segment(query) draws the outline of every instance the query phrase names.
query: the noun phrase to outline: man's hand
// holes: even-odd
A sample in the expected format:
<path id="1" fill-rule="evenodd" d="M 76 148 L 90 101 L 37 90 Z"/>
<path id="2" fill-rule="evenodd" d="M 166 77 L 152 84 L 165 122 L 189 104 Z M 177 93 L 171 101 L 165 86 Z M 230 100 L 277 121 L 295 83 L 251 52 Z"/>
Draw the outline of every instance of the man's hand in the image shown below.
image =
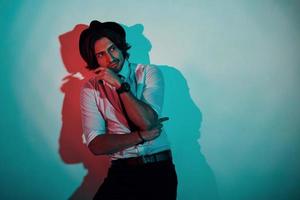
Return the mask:
<path id="1" fill-rule="evenodd" d="M 140 132 L 141 137 L 146 141 L 148 141 L 152 140 L 156 138 L 160 135 L 162 130 L 161 130 L 163 126 L 162 123 L 163 122 L 169 120 L 169 118 L 167 117 L 162 117 L 164 118 L 159 118 L 156 125 L 149 130 L 141 131 Z"/>
<path id="2" fill-rule="evenodd" d="M 96 75 L 97 82 L 103 80 L 109 84 L 117 88 L 119 88 L 120 87 L 122 82 L 118 75 L 115 72 L 108 68 L 101 68 L 101 67 L 94 70 L 94 73 L 98 75 Z"/>

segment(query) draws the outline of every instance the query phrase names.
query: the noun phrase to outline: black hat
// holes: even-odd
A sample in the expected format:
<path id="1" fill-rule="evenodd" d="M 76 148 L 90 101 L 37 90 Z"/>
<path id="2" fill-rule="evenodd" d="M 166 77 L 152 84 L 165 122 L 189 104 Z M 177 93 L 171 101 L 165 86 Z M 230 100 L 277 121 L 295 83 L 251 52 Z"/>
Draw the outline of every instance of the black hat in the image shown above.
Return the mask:
<path id="1" fill-rule="evenodd" d="M 80 36 L 79 43 L 80 55 L 81 53 L 82 58 L 86 61 L 88 65 L 92 66 L 97 65 L 96 61 L 94 60 L 90 50 L 91 44 L 91 42 L 96 42 L 92 40 L 99 39 L 99 36 L 106 36 L 107 34 L 114 33 L 120 36 L 121 39 L 125 41 L 126 35 L 125 31 L 122 26 L 115 22 L 105 22 L 103 23 L 96 20 L 93 20 L 90 24 L 88 28 L 83 31 L 82 32 Z"/>

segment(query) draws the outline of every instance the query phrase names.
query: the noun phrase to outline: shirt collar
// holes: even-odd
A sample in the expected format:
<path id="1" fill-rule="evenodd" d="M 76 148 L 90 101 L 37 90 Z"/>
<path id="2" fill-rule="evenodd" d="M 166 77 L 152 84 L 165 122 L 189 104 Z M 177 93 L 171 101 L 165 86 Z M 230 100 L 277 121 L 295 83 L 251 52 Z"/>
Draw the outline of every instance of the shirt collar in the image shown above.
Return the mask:
<path id="1" fill-rule="evenodd" d="M 130 74 L 129 62 L 126 60 L 125 59 L 123 66 L 121 70 L 118 74 L 122 76 L 126 79 L 128 79 Z"/>

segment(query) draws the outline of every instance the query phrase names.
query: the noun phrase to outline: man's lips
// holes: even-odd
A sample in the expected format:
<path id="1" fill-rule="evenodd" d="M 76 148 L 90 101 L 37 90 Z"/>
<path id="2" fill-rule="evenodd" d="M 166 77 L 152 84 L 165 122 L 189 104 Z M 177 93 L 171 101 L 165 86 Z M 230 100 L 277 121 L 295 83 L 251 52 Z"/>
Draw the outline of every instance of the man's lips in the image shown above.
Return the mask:
<path id="1" fill-rule="evenodd" d="M 118 62 L 115 62 L 111 64 L 110 63 L 109 67 L 113 67 L 113 68 L 118 66 Z"/>

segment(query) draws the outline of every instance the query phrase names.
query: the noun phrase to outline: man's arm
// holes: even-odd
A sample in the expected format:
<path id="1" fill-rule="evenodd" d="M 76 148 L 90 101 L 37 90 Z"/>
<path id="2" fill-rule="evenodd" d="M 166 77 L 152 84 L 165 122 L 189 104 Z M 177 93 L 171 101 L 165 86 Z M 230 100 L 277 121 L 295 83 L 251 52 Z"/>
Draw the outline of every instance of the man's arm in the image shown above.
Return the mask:
<path id="1" fill-rule="evenodd" d="M 83 130 L 88 146 L 92 153 L 96 155 L 111 154 L 120 151 L 129 147 L 134 146 L 140 143 L 144 140 L 145 141 L 153 140 L 160 135 L 162 126 L 160 123 L 168 119 L 166 118 L 162 118 L 158 120 L 157 125 L 150 130 L 145 131 L 135 132 L 123 134 L 110 134 L 106 133 L 105 121 L 102 116 L 99 112 L 96 104 L 94 92 L 93 87 L 90 83 L 86 83 L 82 89 L 80 95 L 80 99 L 82 119 Z"/>
<path id="2" fill-rule="evenodd" d="M 149 141 L 154 139 L 159 136 L 161 132 L 162 124 L 160 123 L 156 125 L 156 127 L 150 130 L 137 132 L 137 131 L 127 134 L 105 134 L 96 136 L 89 144 L 88 146 L 91 152 L 95 155 L 103 155 L 112 154 L 133 146 L 134 146 L 144 141 Z M 161 121 L 165 120 L 163 117 Z"/>
<path id="3" fill-rule="evenodd" d="M 157 123 L 158 117 L 157 113 L 147 104 L 142 101 L 137 99 L 131 92 L 125 92 L 120 94 L 121 101 L 122 101 L 127 114 L 130 120 L 141 130 L 148 130 L 154 126 Z"/>
<path id="4" fill-rule="evenodd" d="M 163 80 L 161 72 L 157 69 L 153 67 L 153 68 L 149 69 L 146 75 L 145 82 L 145 88 L 143 92 L 143 100 L 138 99 L 130 92 L 125 92 L 120 94 L 120 98 L 124 106 L 126 112 L 130 120 L 141 130 L 149 130 L 157 124 L 158 119 L 158 115 L 154 109 L 150 105 L 156 104 L 160 109 L 163 99 L 163 92 L 164 88 Z M 98 77 L 97 75 L 98 80 L 104 80 L 113 86 L 117 88 L 121 87 L 121 81 L 119 77 L 111 70 L 106 68 L 98 68 L 97 71 Z"/>

